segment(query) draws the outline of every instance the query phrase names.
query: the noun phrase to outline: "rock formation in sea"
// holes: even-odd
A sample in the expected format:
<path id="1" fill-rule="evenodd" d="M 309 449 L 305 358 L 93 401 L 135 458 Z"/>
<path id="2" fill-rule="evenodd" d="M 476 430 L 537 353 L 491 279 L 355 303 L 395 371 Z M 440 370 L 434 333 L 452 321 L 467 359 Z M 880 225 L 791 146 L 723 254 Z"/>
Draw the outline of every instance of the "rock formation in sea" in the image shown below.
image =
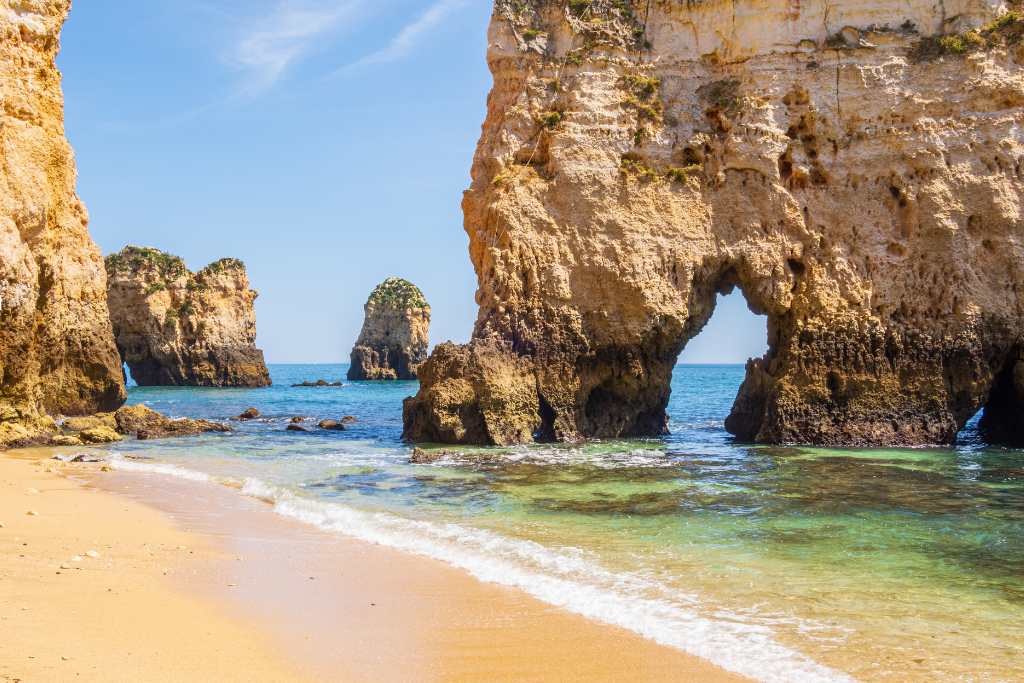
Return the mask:
<path id="1" fill-rule="evenodd" d="M 195 273 L 190 272 L 181 258 L 150 248 L 129 246 L 106 258 L 108 281 L 107 298 L 117 346 L 135 381 L 142 386 L 263 387 L 271 382 L 262 352 L 255 347 L 256 327 L 254 302 L 258 294 L 251 289 L 244 264 L 236 259 L 222 259 Z"/>
<path id="2" fill-rule="evenodd" d="M 352 351 L 348 380 L 410 380 L 416 378 L 419 365 L 426 359 L 429 346 L 430 307 L 420 289 L 402 278 L 389 278 L 374 289 L 365 305 L 365 317 L 361 333 Z"/>
<path id="3" fill-rule="evenodd" d="M 55 64 L 61 28 L 69 10 L 70 0 L 24 0 L 0 5 L 0 195 L 0 447 L 31 443 L 56 429 L 50 414 L 78 415 L 117 408 L 125 399 L 125 390 L 106 306 L 105 277 L 101 255 L 87 232 L 88 213 L 76 194 L 76 170 L 72 152 L 64 133 L 61 75 Z"/>
<path id="4" fill-rule="evenodd" d="M 671 372 L 682 347 L 710 320 L 718 294 L 739 289 L 752 310 L 768 318 L 768 354 L 750 364 L 726 427 L 744 441 L 838 445 L 907 445 L 949 442 L 982 407 L 988 432 L 1010 441 L 1024 439 L 1024 217 L 1024 17 L 996 0 L 828 3 L 657 0 L 496 0 L 487 56 L 495 80 L 463 207 L 481 308 L 469 346 L 441 345 L 420 369 L 421 391 L 405 405 L 406 436 L 412 440 L 503 444 L 534 440 L 657 435 L 666 431 Z"/>

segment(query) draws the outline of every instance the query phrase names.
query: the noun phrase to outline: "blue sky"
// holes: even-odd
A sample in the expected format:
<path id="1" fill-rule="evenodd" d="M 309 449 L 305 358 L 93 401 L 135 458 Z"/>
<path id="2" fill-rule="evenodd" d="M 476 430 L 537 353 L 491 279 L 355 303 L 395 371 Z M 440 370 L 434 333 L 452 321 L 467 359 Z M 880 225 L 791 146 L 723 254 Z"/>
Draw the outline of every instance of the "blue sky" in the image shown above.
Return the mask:
<path id="1" fill-rule="evenodd" d="M 484 61 L 490 2 L 477 0 L 149 0 L 143 4 L 114 0 L 78 0 L 65 27 L 59 64 L 64 74 L 67 131 L 79 162 L 79 191 L 91 213 L 91 232 L 105 254 L 131 243 L 153 246 L 181 255 L 195 269 L 226 255 L 243 259 L 261 296 L 257 304 L 259 342 L 270 362 L 334 362 L 345 360 L 361 324 L 363 302 L 376 283 L 394 274 L 421 285 L 433 307 L 432 340 L 466 340 L 475 317 L 475 278 L 469 260 L 460 207 L 491 81 Z M 682 359 L 693 362 L 740 361 L 764 351 L 764 323 L 753 319 L 737 295 L 727 298 L 705 333 L 692 343 Z"/>

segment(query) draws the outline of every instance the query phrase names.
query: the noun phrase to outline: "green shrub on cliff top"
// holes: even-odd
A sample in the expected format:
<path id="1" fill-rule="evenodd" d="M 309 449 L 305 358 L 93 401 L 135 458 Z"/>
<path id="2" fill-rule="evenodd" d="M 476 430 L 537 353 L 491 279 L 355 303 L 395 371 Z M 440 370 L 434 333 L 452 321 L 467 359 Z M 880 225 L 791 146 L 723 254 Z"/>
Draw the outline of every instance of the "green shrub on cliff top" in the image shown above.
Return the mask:
<path id="1" fill-rule="evenodd" d="M 387 306 L 399 308 L 429 308 L 428 304 L 421 290 L 409 281 L 401 278 L 393 277 L 387 279 L 373 290 L 368 300 L 368 305 L 379 306 Z"/>
<path id="2" fill-rule="evenodd" d="M 911 61 L 917 63 L 932 61 L 944 56 L 962 56 L 975 52 L 991 49 L 1003 45 L 1015 45 L 1024 38 L 1024 12 L 1013 10 L 1005 13 L 993 21 L 977 29 L 973 29 L 963 33 L 924 37 L 911 48 L 909 55 Z"/>
<path id="3" fill-rule="evenodd" d="M 204 273 L 217 274 L 230 270 L 244 270 L 245 266 L 244 262 L 235 258 L 224 258 L 208 265 L 196 275 L 200 275 Z"/>
<path id="4" fill-rule="evenodd" d="M 105 261 L 106 269 L 109 274 L 126 273 L 136 273 L 146 269 L 155 269 L 164 280 L 176 279 L 189 273 L 187 266 L 181 258 L 153 248 L 128 245 L 121 252 L 108 256 Z"/>

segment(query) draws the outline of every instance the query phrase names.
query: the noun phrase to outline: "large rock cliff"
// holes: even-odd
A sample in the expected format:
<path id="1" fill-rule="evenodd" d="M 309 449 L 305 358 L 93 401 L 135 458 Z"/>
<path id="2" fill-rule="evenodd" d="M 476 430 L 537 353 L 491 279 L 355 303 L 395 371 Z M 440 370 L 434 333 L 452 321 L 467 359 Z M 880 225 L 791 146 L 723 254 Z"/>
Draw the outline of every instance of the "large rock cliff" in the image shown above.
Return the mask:
<path id="1" fill-rule="evenodd" d="M 406 280 L 399 278 L 389 278 L 374 289 L 364 306 L 365 316 L 361 333 L 352 351 L 348 380 L 416 380 L 418 366 L 426 359 L 429 343 L 430 308 L 419 288 Z"/>
<path id="2" fill-rule="evenodd" d="M 76 166 L 64 133 L 61 76 L 55 64 L 61 28 L 70 6 L 70 0 L 0 0 L 0 447 L 30 443 L 54 428 L 48 414 L 78 415 L 117 408 L 125 399 L 125 391 L 106 306 L 105 277 L 102 259 L 87 230 L 88 214 L 76 194 Z"/>
<path id="3" fill-rule="evenodd" d="M 271 384 L 262 351 L 255 347 L 256 329 L 254 306 L 257 293 L 251 289 L 244 264 L 236 259 L 222 259 L 192 274 L 180 258 L 149 248 L 129 246 L 118 253 L 107 257 L 108 300 L 117 346 L 135 381 L 142 386 L 262 387 Z"/>
<path id="4" fill-rule="evenodd" d="M 470 347 L 441 346 L 421 370 L 421 392 L 406 404 L 406 436 L 414 440 L 489 443 L 659 434 L 665 430 L 670 374 L 680 350 L 710 320 L 717 294 L 739 288 L 753 311 L 768 315 L 769 353 L 751 364 L 726 427 L 745 441 L 847 445 L 947 443 L 984 406 L 984 426 L 994 438 L 1011 441 L 1024 438 L 1024 221 L 1024 80 L 1021 15 L 992 0 L 881 0 L 841 3 L 788 0 L 497 0 L 490 32 L 489 63 L 495 80 L 464 206 L 471 257 L 479 278 L 479 315 Z"/>

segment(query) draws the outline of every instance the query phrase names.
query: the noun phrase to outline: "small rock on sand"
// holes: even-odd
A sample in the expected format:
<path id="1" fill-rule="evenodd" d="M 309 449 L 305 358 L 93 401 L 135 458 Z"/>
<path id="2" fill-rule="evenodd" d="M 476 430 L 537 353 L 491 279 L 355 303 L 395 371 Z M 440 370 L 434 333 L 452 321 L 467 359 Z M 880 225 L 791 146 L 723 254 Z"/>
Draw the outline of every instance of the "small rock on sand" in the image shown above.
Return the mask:
<path id="1" fill-rule="evenodd" d="M 62 570 L 69 570 L 72 568 L 69 564 L 65 563 L 63 563 L 58 567 Z"/>
<path id="2" fill-rule="evenodd" d="M 0 528 L 5 528 L 5 524 L 2 522 L 0 522 Z"/>
<path id="3" fill-rule="evenodd" d="M 94 550 L 90 550 L 86 552 L 86 556 L 92 559 L 96 559 L 100 558 L 100 553 Z"/>
<path id="4" fill-rule="evenodd" d="M 80 563 L 84 561 L 84 557 L 77 555 L 71 558 L 71 562 L 74 563 Z"/>
<path id="5" fill-rule="evenodd" d="M 53 456 L 52 460 L 56 460 L 60 462 L 69 463 L 95 463 L 102 462 L 102 459 L 94 455 L 82 453 L 84 454 L 65 455 L 61 454 Z"/>
<path id="6" fill-rule="evenodd" d="M 37 512 L 34 510 L 28 510 L 26 513 L 27 516 L 38 516 L 38 512 Z"/>
<path id="7" fill-rule="evenodd" d="M 36 495 L 40 493 L 41 492 L 37 489 L 33 488 L 28 488 L 26 491 L 27 494 L 32 495 Z"/>

